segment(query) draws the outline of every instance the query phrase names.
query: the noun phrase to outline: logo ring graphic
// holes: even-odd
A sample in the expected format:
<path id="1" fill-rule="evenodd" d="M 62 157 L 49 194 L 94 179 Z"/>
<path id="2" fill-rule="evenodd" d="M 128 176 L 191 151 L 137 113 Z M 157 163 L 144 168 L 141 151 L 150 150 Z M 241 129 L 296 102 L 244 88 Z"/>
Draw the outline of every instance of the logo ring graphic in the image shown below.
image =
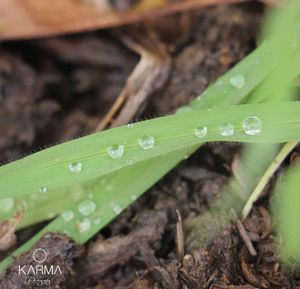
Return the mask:
<path id="1" fill-rule="evenodd" d="M 32 257 L 35 262 L 40 263 L 44 262 L 45 261 L 47 257 L 47 253 L 44 249 L 40 248 L 38 248 L 34 250 Z"/>

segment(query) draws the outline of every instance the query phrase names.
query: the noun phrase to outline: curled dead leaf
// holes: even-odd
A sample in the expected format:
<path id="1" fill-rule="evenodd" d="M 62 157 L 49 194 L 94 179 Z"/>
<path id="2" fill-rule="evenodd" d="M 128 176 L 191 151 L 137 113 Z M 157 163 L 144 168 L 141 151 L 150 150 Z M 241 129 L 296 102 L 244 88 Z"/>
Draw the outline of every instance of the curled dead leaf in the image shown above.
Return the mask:
<path id="1" fill-rule="evenodd" d="M 22 210 L 13 215 L 11 219 L 2 221 L 0 224 L 0 251 L 5 251 L 9 249 L 15 245 L 17 240 L 15 233 L 16 228 L 18 225 L 22 220 L 24 216 L 24 210 Z"/>
<path id="2" fill-rule="evenodd" d="M 239 2 L 243 2 L 247 0 L 180 0 L 176 1 L 160 0 L 141 0 L 137 1 L 127 0 L 112 0 L 108 1 L 104 0 L 50 0 L 46 1 L 36 0 L 0 0 L 0 7 L 1 16 L 0 23 L 0 39 L 21 39 L 54 35 L 111 27 L 146 19 L 150 17 L 170 14 L 176 12 L 215 4 Z"/>

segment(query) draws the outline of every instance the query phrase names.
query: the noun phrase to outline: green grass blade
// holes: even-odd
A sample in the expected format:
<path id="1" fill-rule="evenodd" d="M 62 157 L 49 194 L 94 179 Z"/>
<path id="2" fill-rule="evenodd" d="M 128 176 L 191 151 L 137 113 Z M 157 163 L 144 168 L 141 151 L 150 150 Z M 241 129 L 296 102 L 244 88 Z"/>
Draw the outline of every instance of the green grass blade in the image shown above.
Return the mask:
<path id="1" fill-rule="evenodd" d="M 276 222 L 278 225 L 278 232 L 281 237 L 279 244 L 281 257 L 284 262 L 289 265 L 295 267 L 299 267 L 300 263 L 300 229 L 299 225 L 300 215 L 300 195 L 299 191 L 300 183 L 300 165 L 298 165 L 289 170 L 289 171 L 279 185 L 276 191 L 276 195 L 274 205 L 274 210 L 273 210 Z"/>
<path id="2" fill-rule="evenodd" d="M 282 163 L 291 152 L 297 145 L 299 142 L 297 141 L 295 142 L 290 142 L 284 145 L 277 155 L 276 156 L 272 161 L 270 165 L 266 170 L 260 179 L 247 200 L 241 212 L 242 218 L 246 218 L 249 214 L 252 208 L 253 204 L 257 201 L 263 190 L 269 182 L 271 178 L 278 169 L 282 164 Z"/>
<path id="3" fill-rule="evenodd" d="M 273 145 L 267 146 L 247 145 L 245 151 L 242 156 L 243 160 L 241 169 L 242 179 L 232 179 L 229 186 L 223 192 L 220 199 L 216 200 L 208 212 L 194 219 L 191 223 L 192 230 L 187 239 L 191 248 L 201 245 L 206 246 L 224 226 L 228 225 L 229 221 L 235 219 L 236 213 L 240 213 L 243 205 L 249 201 L 249 195 L 251 200 L 251 193 L 257 183 L 269 165 L 276 154 L 277 145 Z M 275 69 L 271 72 L 262 84 L 247 98 L 253 101 L 261 101 L 266 98 L 269 101 L 277 101 L 288 100 L 292 98 L 294 89 L 290 85 L 291 81 L 297 75 L 299 75 L 299 45 L 294 46 L 294 40 L 298 30 L 298 17 L 300 6 L 300 1 L 293 1 L 281 10 L 279 14 L 275 15 L 272 12 L 267 19 L 273 23 L 269 37 L 273 40 L 273 44 L 267 59 L 271 62 L 276 63 Z M 281 127 L 269 132 L 278 135 L 282 133 Z M 267 117 L 271 120 L 276 118 L 276 116 L 266 111 Z M 229 212 L 234 209 L 233 215 Z M 250 207 L 246 208 L 249 212 Z"/>
<path id="4" fill-rule="evenodd" d="M 241 100 L 259 84 L 268 74 L 274 65 L 273 63 L 269 64 L 265 59 L 266 59 L 270 49 L 270 43 L 265 43 L 249 55 L 241 62 L 223 76 L 213 85 L 208 88 L 201 97 L 191 103 L 191 108 L 195 110 L 211 107 L 229 104 L 236 104 Z M 32 203 L 30 196 L 26 196 L 25 200 L 28 205 L 28 209 L 25 215 L 24 221 L 22 222 L 21 226 L 26 226 L 52 217 L 61 211 L 63 206 L 68 204 L 70 206 L 76 202 L 77 198 L 74 199 L 70 197 L 68 191 L 73 191 L 72 186 L 68 189 L 58 190 L 51 190 L 51 196 L 47 199 L 40 198 L 36 197 Z M 235 89 L 230 85 L 229 80 L 237 74 L 247 75 L 245 86 L 241 89 Z M 156 172 L 167 159 L 163 156 L 159 159 L 151 160 L 146 165 L 153 168 L 152 175 Z M 177 163 L 184 158 L 186 154 L 185 150 L 182 152 L 178 152 L 169 157 L 174 158 L 174 162 Z M 0 221 L 10 216 L 0 211 Z M 37 186 L 31 193 L 30 195 L 38 195 Z M 137 172 L 135 176 L 139 179 L 142 175 L 142 172 Z M 164 174 L 157 175 L 157 179 L 161 178 L 169 170 L 166 170 Z M 43 178 L 39 185 L 44 186 L 45 181 Z M 114 182 L 118 185 L 119 174 Z M 194 151 L 197 147 L 197 145 L 190 150 L 190 153 Z M 60 201 L 58 205 L 55 205 L 57 203 L 58 197 Z M 0 194 L 5 192 L 4 190 L 0 190 Z M 27 166 L 22 168 L 27 171 Z M 50 207 L 49 203 L 54 205 Z"/>
<path id="5" fill-rule="evenodd" d="M 219 124 L 229 120 L 230 122 L 234 123 L 232 120 L 240 119 L 236 125 L 236 132 L 233 136 L 229 136 L 228 140 L 264 142 L 285 141 L 300 138 L 300 122 L 299 118 L 300 110 L 300 102 L 287 102 L 285 103 L 263 104 L 244 105 L 229 107 L 225 107 L 211 111 L 201 111 L 201 113 L 192 112 L 177 116 L 179 119 L 183 118 L 186 122 L 183 128 L 188 124 L 191 123 L 188 130 L 189 134 L 184 136 L 184 146 L 188 151 L 190 142 L 199 141 L 191 132 L 198 122 L 198 117 L 201 116 L 202 120 L 208 120 L 213 113 L 213 123 L 216 124 L 215 131 L 211 136 L 207 136 L 207 141 L 214 141 L 225 137 L 220 137 L 218 128 Z M 96 204 L 96 209 L 88 218 L 83 218 L 77 210 L 73 210 L 75 217 L 68 222 L 65 222 L 62 217 L 58 218 L 49 225 L 31 240 L 25 247 L 22 247 L 15 253 L 18 254 L 25 249 L 43 233 L 50 231 L 58 231 L 65 232 L 78 242 L 82 243 L 87 240 L 114 217 L 137 198 L 138 194 L 134 196 L 126 194 L 127 191 L 126 184 L 131 175 L 140 170 L 138 165 L 124 172 L 125 176 L 123 179 L 125 181 L 124 186 L 125 193 L 119 191 L 114 191 L 109 193 L 105 193 L 105 184 L 97 182 L 96 187 L 91 190 L 96 192 L 93 202 Z M 241 120 L 250 115 L 254 115 L 259 117 L 263 123 L 262 131 L 256 135 L 246 135 L 241 128 Z M 163 172 L 176 164 L 176 160 L 169 158 L 169 162 L 160 168 L 159 174 Z M 266 116 L 270 110 L 277 116 L 276 122 L 269 123 L 264 121 L 271 119 Z M 81 232 L 81 222 L 84 220 L 90 222 L 89 227 L 86 231 Z M 268 133 L 278 127 L 283 128 L 279 130 L 283 135 L 275 134 L 278 139 L 274 139 L 272 134 Z M 0 269 L 5 267 L 13 259 L 7 259 L 0 267 Z M 140 193 L 148 186 L 148 182 L 139 189 Z M 233 206 L 232 198 L 228 198 L 230 206 Z M 176 144 L 181 143 L 181 138 L 176 138 Z M 148 180 L 151 184 L 154 179 Z M 173 145 L 174 139 L 169 144 Z M 281 113 L 283 109 L 286 113 Z M 118 183 L 119 187 L 123 184 Z M 188 138 L 189 142 L 185 143 Z M 146 174 L 147 170 L 142 173 Z"/>
<path id="6" fill-rule="evenodd" d="M 255 88 L 272 70 L 276 65 L 270 62 L 266 57 L 271 47 L 269 43 L 265 43 L 262 47 L 254 52 L 221 79 L 221 82 L 216 82 L 207 92 L 201 101 L 196 101 L 192 103 L 192 107 L 196 109 L 201 108 L 207 108 L 230 104 L 235 104 L 243 100 L 245 96 Z M 113 182 L 117 180 L 116 191 L 124 185 L 124 205 L 130 199 L 129 194 L 131 188 L 139 195 L 158 179 L 168 171 L 186 155 L 194 151 L 199 145 L 195 145 L 188 149 L 182 149 L 171 154 L 157 158 L 151 159 L 147 162 L 150 176 L 146 178 L 144 187 L 136 180 L 145 174 L 142 170 L 146 168 L 146 164 L 142 162 L 129 168 L 139 168 L 131 175 L 132 183 L 136 185 L 131 187 L 126 174 L 130 170 L 126 167 L 117 174 L 108 177 L 108 182 Z M 242 74 L 245 77 L 246 83 L 242 89 L 235 89 L 229 85 L 231 77 Z M 58 218 L 53 222 L 46 229 L 56 230 L 60 227 L 58 223 L 61 218 Z M 17 254 L 30 247 L 33 241 L 38 239 L 39 234 L 33 239 L 18 250 Z M 0 264 L 2 269 L 10 262 L 8 258 L 8 261 Z M 82 240 L 90 238 L 92 234 L 90 231 Z M 105 217 L 103 222 L 95 232 L 101 228 L 105 222 Z M 96 193 L 97 197 L 102 198 L 102 194 Z M 123 196 L 117 193 L 116 197 L 120 198 Z M 20 169 L 27 169 L 26 163 L 22 168 Z M 116 202 L 116 200 L 107 200 L 106 201 Z M 99 191 L 95 188 L 95 193 Z M 99 192 L 103 191 L 100 187 Z M 78 237 L 77 234 L 73 235 Z"/>
<path id="7" fill-rule="evenodd" d="M 0 197 L 21 197 L 38 191 L 40 187 L 46 187 L 51 195 L 52 190 L 82 183 L 108 174 L 135 163 L 157 157 L 178 150 L 205 142 L 220 141 L 227 141 L 260 143 L 277 143 L 295 140 L 299 139 L 299 120 L 300 104 L 296 102 L 290 103 L 286 102 L 278 104 L 256 104 L 226 107 L 218 109 L 184 113 L 136 123 L 132 129 L 125 126 L 102 132 L 50 148 L 0 168 Z M 259 134 L 251 135 L 245 133 L 242 126 L 244 119 L 250 116 L 255 116 L 260 119 L 263 129 Z M 108 155 L 107 150 L 113 144 L 124 145 L 124 155 L 117 159 L 113 159 Z M 153 149 L 142 149 L 137 140 L 146 134 L 154 136 L 155 142 Z M 227 136 L 220 135 L 220 126 L 227 123 L 234 125 L 234 134 Z M 80 173 L 72 174 L 68 169 L 68 164 L 78 162 L 83 165 Z M 207 135 L 202 138 L 196 137 L 194 131 L 197 127 L 207 127 Z M 271 120 L 266 117 L 269 110 L 274 115 Z M 272 131 L 281 130 L 282 134 L 277 136 Z"/>

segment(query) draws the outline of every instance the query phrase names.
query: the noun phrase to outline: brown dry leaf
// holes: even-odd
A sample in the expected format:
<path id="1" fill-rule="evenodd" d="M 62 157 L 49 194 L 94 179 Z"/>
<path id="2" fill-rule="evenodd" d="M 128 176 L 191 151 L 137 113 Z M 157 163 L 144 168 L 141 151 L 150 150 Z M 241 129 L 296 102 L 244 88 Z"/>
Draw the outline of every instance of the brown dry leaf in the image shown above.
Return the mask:
<path id="1" fill-rule="evenodd" d="M 243 2 L 247 0 L 180 0 L 176 1 L 160 0 L 109 0 L 49 0 L 45 1 L 37 0 L 0 0 L 0 39 L 20 39 L 36 37 L 40 37 L 80 31 L 111 27 L 146 19 L 148 17 L 165 15 L 184 10 L 215 4 L 239 2 Z"/>
<path id="2" fill-rule="evenodd" d="M 0 224 L 0 251 L 5 251 L 9 249 L 15 245 L 17 240 L 16 238 L 15 231 L 17 226 L 22 220 L 24 215 L 24 211 L 20 211 L 15 214 L 11 219 L 2 221 Z"/>

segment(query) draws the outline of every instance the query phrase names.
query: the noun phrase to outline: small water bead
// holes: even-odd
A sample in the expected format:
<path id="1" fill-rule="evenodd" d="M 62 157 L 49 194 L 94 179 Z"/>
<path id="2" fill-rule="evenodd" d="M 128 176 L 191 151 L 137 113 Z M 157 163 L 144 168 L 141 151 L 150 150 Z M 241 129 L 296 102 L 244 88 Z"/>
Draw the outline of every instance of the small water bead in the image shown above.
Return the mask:
<path id="1" fill-rule="evenodd" d="M 84 216 L 88 216 L 93 213 L 96 209 L 96 204 L 92 200 L 88 199 L 84 201 L 80 203 L 79 203 L 78 207 L 78 211 Z"/>
<path id="2" fill-rule="evenodd" d="M 134 126 L 134 124 L 130 123 L 128 124 L 127 125 L 128 128 L 133 128 Z"/>
<path id="3" fill-rule="evenodd" d="M 133 164 L 133 160 L 131 159 L 127 159 L 126 162 L 128 165 L 132 165 Z"/>
<path id="4" fill-rule="evenodd" d="M 130 197 L 132 201 L 133 201 L 137 200 L 138 196 L 136 194 L 132 194 Z"/>
<path id="5" fill-rule="evenodd" d="M 73 162 L 69 164 L 68 165 L 69 171 L 74 174 L 77 174 L 81 172 L 82 170 L 82 163 L 78 162 Z"/>
<path id="6" fill-rule="evenodd" d="M 113 159 L 117 159 L 122 157 L 124 152 L 124 146 L 115 144 L 111 146 L 107 149 L 107 151 L 109 156 Z"/>
<path id="7" fill-rule="evenodd" d="M 0 199 L 0 212 L 6 213 L 11 211 L 14 208 L 15 204 L 15 200 L 12 198 L 3 198 L 5 199 Z"/>
<path id="8" fill-rule="evenodd" d="M 112 207 L 113 211 L 117 214 L 115 215 L 119 215 L 122 211 L 122 207 L 121 209 L 120 205 L 116 204 L 113 204 Z"/>
<path id="9" fill-rule="evenodd" d="M 234 134 L 234 126 L 230 123 L 224 123 L 226 124 L 222 124 L 219 128 L 220 130 L 220 134 L 223 136 L 230 136 Z"/>
<path id="10" fill-rule="evenodd" d="M 77 222 L 77 228 L 80 233 L 82 233 L 90 229 L 92 224 L 91 220 L 87 218 L 85 218 Z"/>
<path id="11" fill-rule="evenodd" d="M 194 130 L 195 134 L 198 138 L 202 138 L 206 136 L 207 135 L 207 131 L 208 131 L 207 127 L 199 127 Z"/>
<path id="12" fill-rule="evenodd" d="M 74 212 L 71 210 L 67 210 L 65 211 L 61 214 L 62 218 L 65 222 L 67 222 L 71 221 L 74 217 Z"/>
<path id="13" fill-rule="evenodd" d="M 39 193 L 42 194 L 47 194 L 48 192 L 48 188 L 44 186 L 43 186 L 39 188 Z"/>
<path id="14" fill-rule="evenodd" d="M 101 223 L 101 219 L 102 218 L 98 217 L 94 219 L 93 220 L 93 224 L 97 225 Z"/>
<path id="15" fill-rule="evenodd" d="M 139 146 L 143 149 L 146 150 L 151 149 L 153 148 L 155 144 L 155 140 L 153 136 L 149 135 L 144 135 L 142 138 L 138 139 Z"/>
<path id="16" fill-rule="evenodd" d="M 230 83 L 234 88 L 241 89 L 245 86 L 246 82 L 246 80 L 244 76 L 240 74 L 238 74 L 233 76 L 232 76 L 229 81 Z"/>
<path id="17" fill-rule="evenodd" d="M 261 121 L 258 117 L 254 116 L 249 116 L 245 118 L 242 125 L 243 127 L 244 132 L 249 135 L 254 135 L 260 133 L 261 131 L 262 126 Z"/>

